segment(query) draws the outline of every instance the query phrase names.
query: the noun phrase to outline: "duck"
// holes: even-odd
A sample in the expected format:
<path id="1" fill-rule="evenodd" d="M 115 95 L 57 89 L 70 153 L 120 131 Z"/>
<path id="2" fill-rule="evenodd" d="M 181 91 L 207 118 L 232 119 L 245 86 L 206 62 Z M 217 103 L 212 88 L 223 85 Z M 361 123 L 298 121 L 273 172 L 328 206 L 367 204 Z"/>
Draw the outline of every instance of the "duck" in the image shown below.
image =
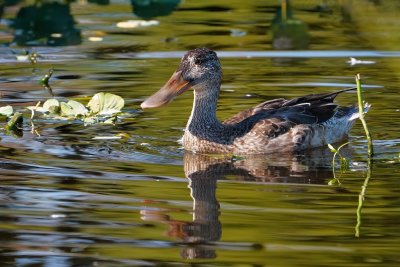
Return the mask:
<path id="1" fill-rule="evenodd" d="M 222 68 L 217 53 L 207 48 L 196 48 L 185 53 L 178 67 L 164 86 L 140 104 L 142 109 L 161 107 L 169 103 L 176 97 L 192 88 L 194 93 L 193 107 L 181 140 L 184 149 L 195 153 L 208 154 L 232 154 L 236 155 L 276 153 L 285 152 L 299 152 L 336 143 L 346 138 L 355 121 L 359 116 L 358 108 L 354 105 L 348 106 L 339 106 L 334 100 L 338 94 L 356 89 L 349 88 L 327 93 L 311 94 L 291 99 L 280 98 L 266 101 L 243 111 L 222 122 L 218 120 L 216 113 L 222 78 Z"/>

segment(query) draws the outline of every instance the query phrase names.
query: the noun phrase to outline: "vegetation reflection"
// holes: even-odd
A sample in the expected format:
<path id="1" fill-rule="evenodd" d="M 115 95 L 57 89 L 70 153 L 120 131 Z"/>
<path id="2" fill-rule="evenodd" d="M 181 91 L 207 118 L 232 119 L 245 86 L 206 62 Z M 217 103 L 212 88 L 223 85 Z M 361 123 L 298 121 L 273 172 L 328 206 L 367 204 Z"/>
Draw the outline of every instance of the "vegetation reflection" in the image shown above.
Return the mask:
<path id="1" fill-rule="evenodd" d="M 19 45 L 26 45 L 35 46 L 39 45 L 54 46 L 77 45 L 81 43 L 82 39 L 80 30 L 75 27 L 75 22 L 71 14 L 69 3 L 62 3 L 41 1 L 30 6 L 22 7 L 19 11 L 11 26 L 15 31 L 14 41 Z"/>
<path id="2" fill-rule="evenodd" d="M 133 13 L 137 16 L 145 19 L 149 19 L 160 16 L 165 16 L 171 14 L 177 7 L 180 4 L 181 0 L 131 0 L 131 2 L 133 9 Z"/>

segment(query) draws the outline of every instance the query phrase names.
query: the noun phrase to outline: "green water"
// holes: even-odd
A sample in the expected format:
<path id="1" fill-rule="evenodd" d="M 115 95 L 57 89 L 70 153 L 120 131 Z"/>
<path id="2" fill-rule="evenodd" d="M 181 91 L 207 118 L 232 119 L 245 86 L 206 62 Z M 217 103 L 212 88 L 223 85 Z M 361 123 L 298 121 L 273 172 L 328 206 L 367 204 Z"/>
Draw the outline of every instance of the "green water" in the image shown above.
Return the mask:
<path id="1" fill-rule="evenodd" d="M 0 106 L 11 104 L 26 117 L 22 137 L 10 136 L 0 130 L 0 266 L 343 266 L 399 266 L 399 200 L 400 148 L 399 127 L 400 97 L 398 93 L 400 57 L 399 36 L 396 15 L 400 8 L 396 2 L 357 1 L 292 1 L 293 6 L 286 15 L 296 27 L 281 26 L 276 14 L 280 1 L 186 1 L 173 7 L 178 1 L 170 1 L 165 16 L 154 17 L 158 25 L 134 28 L 119 28 L 117 22 L 140 19 L 134 15 L 129 1 L 73 2 L 69 5 L 38 5 L 32 10 L 33 1 L 9 3 L 3 10 L 0 26 Z M 328 92 L 354 85 L 354 74 L 361 73 L 365 90 L 364 97 L 373 106 L 366 118 L 374 139 L 376 153 L 369 174 L 367 164 L 367 145 L 361 123 L 357 123 L 351 132 L 348 145 L 341 151 L 350 161 L 350 170 L 340 176 L 340 185 L 327 185 L 333 178 L 331 162 L 332 154 L 326 147 L 299 155 L 270 155 L 239 158 L 186 154 L 178 143 L 191 110 L 192 94 L 187 92 L 165 108 L 142 111 L 138 104 L 164 84 L 175 69 L 183 52 L 198 46 L 206 46 L 216 50 L 220 56 L 224 74 L 218 117 L 223 119 L 263 101 L 279 97 L 289 98 L 311 93 Z M 116 125 L 86 125 L 76 122 L 34 120 L 36 133 L 31 133 L 30 114 L 23 108 L 51 97 L 38 82 L 51 67 L 55 71 L 50 83 L 56 96 L 60 99 L 93 95 L 97 92 L 112 92 L 126 99 L 124 118 Z M 32 31 L 24 28 L 27 13 L 18 13 L 27 6 L 39 18 L 48 18 Z M 25 48 L 40 55 L 37 64 L 17 60 L 14 54 L 23 53 Z M 356 93 L 349 92 L 338 97 L 339 104 L 348 105 L 356 102 Z M 131 137 L 126 140 L 94 140 L 95 136 L 110 136 L 124 132 Z M 357 216 L 359 196 L 366 176 L 370 174 L 361 211 Z M 135 7 L 139 16 L 151 17 L 155 8 L 145 10 Z M 53 27 L 62 32 L 61 36 L 45 33 Z M 348 62 L 352 56 L 365 62 L 353 65 Z"/>

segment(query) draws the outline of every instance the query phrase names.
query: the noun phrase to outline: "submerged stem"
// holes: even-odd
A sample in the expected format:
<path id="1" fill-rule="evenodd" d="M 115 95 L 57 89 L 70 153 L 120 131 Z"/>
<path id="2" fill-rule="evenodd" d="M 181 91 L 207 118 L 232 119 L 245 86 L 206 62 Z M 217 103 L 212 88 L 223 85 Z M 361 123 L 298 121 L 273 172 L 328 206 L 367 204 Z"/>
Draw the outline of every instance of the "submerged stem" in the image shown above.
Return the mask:
<path id="1" fill-rule="evenodd" d="M 339 180 L 336 176 L 336 167 L 335 169 L 336 156 L 339 156 L 340 160 L 340 170 L 341 170 L 340 174 L 341 174 L 348 169 L 348 165 L 346 163 L 346 166 L 342 166 L 343 162 L 348 162 L 346 158 L 340 154 L 340 149 L 349 144 L 349 142 L 346 142 L 338 147 L 337 149 L 335 148 L 330 144 L 328 144 L 328 146 L 334 154 L 332 160 L 332 165 L 333 179 L 337 181 L 339 185 L 341 184 Z"/>

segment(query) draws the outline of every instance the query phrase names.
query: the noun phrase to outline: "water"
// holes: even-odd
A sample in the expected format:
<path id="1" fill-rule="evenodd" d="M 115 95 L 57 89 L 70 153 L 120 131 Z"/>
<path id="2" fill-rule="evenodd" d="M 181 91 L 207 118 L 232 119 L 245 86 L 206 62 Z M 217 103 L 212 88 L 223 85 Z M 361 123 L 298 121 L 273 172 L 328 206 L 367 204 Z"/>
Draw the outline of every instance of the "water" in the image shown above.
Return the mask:
<path id="1" fill-rule="evenodd" d="M 79 1 L 66 6 L 58 5 L 46 6 L 67 29 L 62 37 L 43 35 L 33 40 L 23 39 L 30 34 L 11 22 L 28 3 L 10 3 L 4 10 L 0 27 L 1 106 L 9 103 L 25 114 L 23 137 L 10 136 L 1 131 L 0 258 L 1 266 L 347 266 L 398 266 L 400 233 L 397 219 L 399 210 L 399 97 L 398 93 L 400 56 L 396 0 L 379 4 L 364 0 L 356 9 L 349 4 L 341 5 L 335 1 L 295 1 L 289 16 L 299 20 L 295 35 L 291 34 L 296 50 L 286 50 L 292 43 L 274 31 L 278 1 L 218 1 L 186 1 L 173 8 L 177 1 L 171 1 L 170 15 L 151 18 L 158 21 L 158 25 L 135 28 L 119 28 L 116 23 L 135 19 L 129 2 L 121 1 L 90 3 Z M 300 155 L 274 155 L 238 158 L 212 155 L 193 155 L 182 150 L 178 141 L 190 112 L 192 95 L 186 92 L 166 108 L 142 111 L 138 105 L 162 85 L 174 71 L 183 52 L 196 46 L 207 46 L 218 51 L 223 66 L 224 76 L 218 115 L 222 119 L 263 101 L 279 97 L 293 97 L 315 92 L 327 92 L 353 85 L 355 73 L 361 73 L 365 90 L 364 98 L 373 105 L 366 118 L 373 136 L 376 153 L 370 173 L 367 166 L 366 144 L 360 122 L 351 131 L 348 145 L 341 151 L 350 161 L 350 171 L 339 177 L 341 184 L 327 185 L 332 180 L 331 153 L 326 147 Z M 56 96 L 60 98 L 83 97 L 102 91 L 120 95 L 126 100 L 125 117 L 116 125 L 84 125 L 80 123 L 35 119 L 36 134 L 31 132 L 30 114 L 23 108 L 50 97 L 38 82 L 51 67 L 55 71 L 50 83 Z M 40 54 L 37 64 L 16 60 L 15 53 L 23 53 L 24 46 Z M 356 102 L 356 94 L 349 92 L 337 98 L 339 104 L 347 105 Z M 369 175 L 361 213 L 357 214 L 360 190 Z M 119 140 L 95 140 L 99 136 L 111 136 L 125 132 L 130 138 Z M 150 19 L 155 9 L 143 10 L 137 7 L 138 14 Z M 350 57 L 365 61 L 355 65 L 349 64 Z M 51 28 L 41 24 L 39 33 Z M 46 12 L 37 6 L 36 12 Z"/>

